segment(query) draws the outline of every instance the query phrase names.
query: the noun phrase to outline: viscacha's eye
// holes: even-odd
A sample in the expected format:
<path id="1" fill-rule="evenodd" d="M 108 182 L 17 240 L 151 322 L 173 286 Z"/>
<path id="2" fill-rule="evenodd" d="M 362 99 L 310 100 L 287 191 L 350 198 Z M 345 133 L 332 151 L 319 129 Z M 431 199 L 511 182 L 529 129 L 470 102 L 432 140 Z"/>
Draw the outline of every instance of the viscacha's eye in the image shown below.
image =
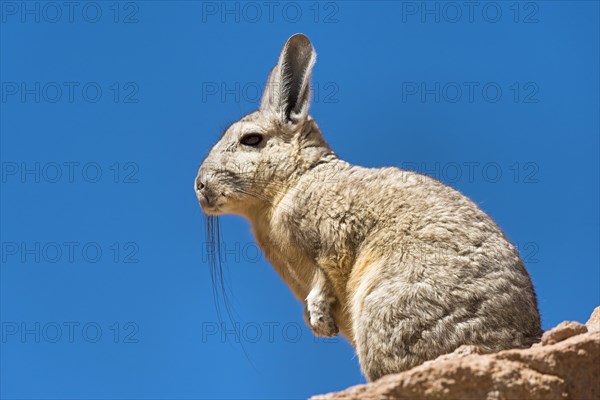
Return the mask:
<path id="1" fill-rule="evenodd" d="M 240 142 L 241 143 L 248 146 L 256 146 L 261 143 L 263 139 L 262 135 L 261 135 L 257 133 L 251 133 L 245 135 L 241 137 Z"/>

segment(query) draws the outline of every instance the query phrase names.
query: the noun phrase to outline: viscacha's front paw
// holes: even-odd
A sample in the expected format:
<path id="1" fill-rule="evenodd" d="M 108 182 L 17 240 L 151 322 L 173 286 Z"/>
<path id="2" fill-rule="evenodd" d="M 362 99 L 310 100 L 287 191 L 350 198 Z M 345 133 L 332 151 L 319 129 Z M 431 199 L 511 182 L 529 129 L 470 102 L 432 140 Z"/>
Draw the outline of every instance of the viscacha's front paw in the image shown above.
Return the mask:
<path id="1" fill-rule="evenodd" d="M 330 303 L 324 300 L 311 298 L 310 295 L 306 302 L 305 315 L 305 320 L 309 326 L 313 331 L 315 335 L 325 337 L 331 337 L 335 336 L 339 333 L 339 329 L 331 313 L 331 307 Z"/>

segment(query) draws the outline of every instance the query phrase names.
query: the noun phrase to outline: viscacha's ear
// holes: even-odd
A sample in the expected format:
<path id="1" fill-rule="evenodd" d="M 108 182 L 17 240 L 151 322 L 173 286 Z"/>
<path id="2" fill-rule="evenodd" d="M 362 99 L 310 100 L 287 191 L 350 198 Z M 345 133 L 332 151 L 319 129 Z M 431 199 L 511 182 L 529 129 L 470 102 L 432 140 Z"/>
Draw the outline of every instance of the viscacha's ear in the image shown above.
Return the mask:
<path id="1" fill-rule="evenodd" d="M 310 80 L 313 67 L 316 61 L 316 54 L 308 38 L 302 34 L 295 34 L 287 40 L 282 50 L 277 64 L 270 73 L 261 101 L 260 110 L 271 113 L 285 123 L 296 124 L 304 122 L 308 116 L 310 101 Z"/>

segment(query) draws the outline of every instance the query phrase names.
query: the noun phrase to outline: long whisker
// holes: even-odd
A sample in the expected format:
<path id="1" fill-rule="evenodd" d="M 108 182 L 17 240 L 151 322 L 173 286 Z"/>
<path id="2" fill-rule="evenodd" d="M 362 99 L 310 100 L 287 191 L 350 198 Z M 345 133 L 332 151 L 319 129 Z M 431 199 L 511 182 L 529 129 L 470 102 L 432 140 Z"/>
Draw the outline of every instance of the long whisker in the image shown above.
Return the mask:
<path id="1" fill-rule="evenodd" d="M 217 315 L 220 323 L 222 323 L 222 316 L 220 308 L 219 296 L 219 292 L 217 284 L 217 279 L 221 274 L 222 268 L 220 254 L 220 245 L 219 241 L 215 240 L 218 228 L 218 217 L 214 216 L 206 216 L 206 249 L 212 286 L 214 304 L 215 304 Z"/>
<path id="2" fill-rule="evenodd" d="M 223 271 L 223 264 L 221 256 L 221 243 L 222 239 L 221 234 L 220 221 L 217 216 L 206 216 L 206 229 L 207 251 L 209 267 L 213 292 L 213 298 L 221 330 L 226 328 L 222 318 L 219 296 L 219 291 L 222 296 L 223 302 L 229 321 L 236 332 L 236 335 L 241 335 L 238 324 L 235 319 L 235 311 L 227 291 L 232 292 L 231 287 L 225 282 Z M 248 353 L 242 340 L 237 341 L 240 345 L 246 358 L 252 367 L 257 370 Z"/>

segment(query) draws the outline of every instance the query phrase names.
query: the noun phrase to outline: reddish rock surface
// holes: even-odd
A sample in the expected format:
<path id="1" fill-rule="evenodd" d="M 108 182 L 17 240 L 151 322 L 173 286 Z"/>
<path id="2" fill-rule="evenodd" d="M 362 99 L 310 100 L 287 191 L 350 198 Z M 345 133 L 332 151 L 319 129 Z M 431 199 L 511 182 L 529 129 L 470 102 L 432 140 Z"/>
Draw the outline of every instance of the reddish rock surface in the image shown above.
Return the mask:
<path id="1" fill-rule="evenodd" d="M 591 332 L 600 331 L 600 307 L 597 307 L 593 312 L 590 318 L 586 323 L 586 326 L 589 332 Z"/>
<path id="2" fill-rule="evenodd" d="M 355 386 L 340 392 L 314 396 L 310 400 L 330 400 L 453 399 L 484 399 L 491 400 L 514 399 L 578 399 L 587 400 L 600 399 L 600 307 L 596 307 L 586 325 L 575 322 L 565 321 L 544 334 L 541 342 L 528 349 L 507 350 L 492 354 L 482 354 L 476 346 L 462 346 L 453 353 L 445 355 L 404 372 L 386 376 L 372 383 Z"/>

